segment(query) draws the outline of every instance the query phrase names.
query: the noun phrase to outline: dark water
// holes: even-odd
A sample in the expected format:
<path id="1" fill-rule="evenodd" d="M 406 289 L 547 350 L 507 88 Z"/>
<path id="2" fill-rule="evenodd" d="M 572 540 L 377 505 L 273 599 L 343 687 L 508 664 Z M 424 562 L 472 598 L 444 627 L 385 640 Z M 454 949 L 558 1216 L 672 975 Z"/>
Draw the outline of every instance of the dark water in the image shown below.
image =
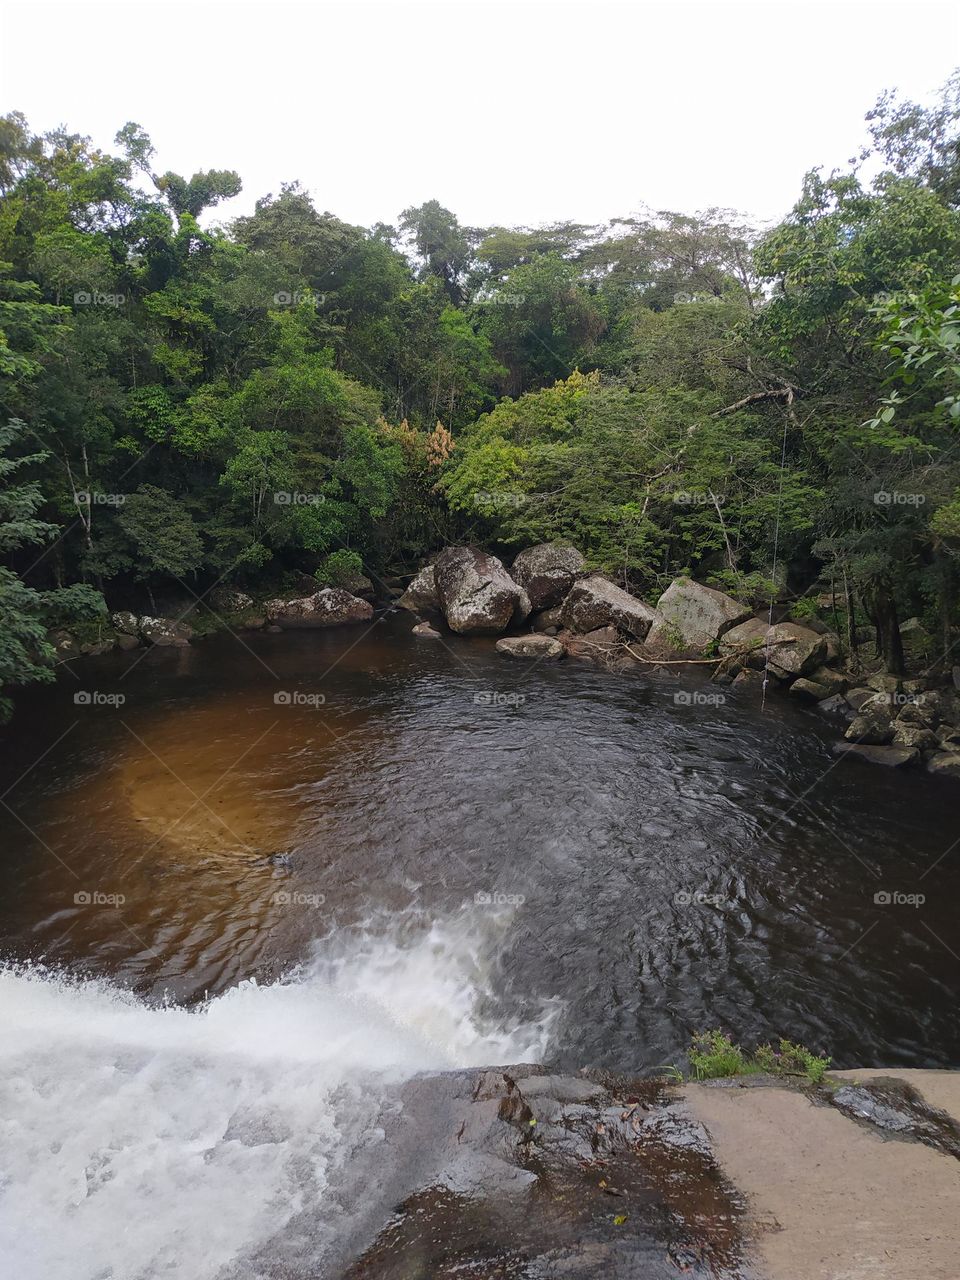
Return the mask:
<path id="1" fill-rule="evenodd" d="M 837 729 L 778 698 L 762 715 L 754 692 L 726 690 L 722 706 L 704 700 L 717 692 L 696 674 L 604 673 L 575 663 L 520 665 L 494 655 L 492 640 L 417 641 L 403 616 L 363 630 L 215 638 L 183 650 L 138 652 L 76 662 L 56 686 L 28 692 L 0 745 L 0 947 L 6 960 L 28 960 L 113 979 L 154 1000 L 195 1001 L 253 977 L 264 983 L 306 958 L 315 939 L 380 921 L 424 923 L 496 910 L 476 895 L 508 895 L 509 920 L 491 956 L 493 1014 L 520 1021 L 549 998 L 563 1003 L 548 1056 L 563 1063 L 637 1071 L 680 1060 L 693 1031 L 717 1025 L 746 1040 L 785 1035 L 832 1054 L 837 1065 L 960 1066 L 958 891 L 960 887 L 960 789 L 950 783 L 836 760 L 828 752 Z M 926 896 L 922 904 L 874 902 L 877 893 Z"/>

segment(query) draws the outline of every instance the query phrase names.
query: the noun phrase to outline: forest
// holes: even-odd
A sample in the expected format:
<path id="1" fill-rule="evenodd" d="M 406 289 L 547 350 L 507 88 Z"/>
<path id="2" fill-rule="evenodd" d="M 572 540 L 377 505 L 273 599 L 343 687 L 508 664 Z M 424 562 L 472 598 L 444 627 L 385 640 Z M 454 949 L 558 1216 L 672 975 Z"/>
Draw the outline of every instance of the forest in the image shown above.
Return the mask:
<path id="1" fill-rule="evenodd" d="M 758 227 L 731 210 L 634 212 L 600 226 L 468 227 L 436 199 L 399 213 L 395 225 L 352 226 L 320 208 L 296 181 L 258 199 L 252 213 L 218 225 L 216 207 L 242 190 L 237 172 L 156 173 L 150 136 L 139 123 L 123 125 L 109 154 L 65 129 L 38 136 L 17 111 L 0 120 L 0 685 L 4 715 L 19 684 L 53 677 L 51 631 L 65 622 L 99 628 L 112 608 L 145 610 L 174 585 L 200 604 L 218 584 L 271 593 L 306 576 L 336 586 L 356 575 L 413 574 L 435 548 L 456 540 L 507 554 L 533 542 L 572 540 L 592 566 L 648 600 L 685 571 L 756 606 L 788 600 L 796 617 L 830 594 L 850 646 L 876 644 L 890 672 L 903 671 L 902 620 L 919 618 L 934 662 L 948 658 L 958 638 L 960 566 L 960 74 L 929 108 L 887 92 L 866 115 L 870 142 L 844 171 L 799 174 L 797 203 L 779 226 Z"/>

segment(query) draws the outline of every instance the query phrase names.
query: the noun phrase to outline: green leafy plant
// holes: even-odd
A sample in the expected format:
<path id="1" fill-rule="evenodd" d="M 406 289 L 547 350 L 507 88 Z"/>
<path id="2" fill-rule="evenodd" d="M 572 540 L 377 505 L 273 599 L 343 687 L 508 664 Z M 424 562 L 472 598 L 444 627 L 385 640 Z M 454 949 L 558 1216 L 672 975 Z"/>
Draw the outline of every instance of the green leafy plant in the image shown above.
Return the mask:
<path id="1" fill-rule="evenodd" d="M 769 1044 L 758 1045 L 751 1053 L 746 1051 L 723 1032 L 718 1029 L 697 1034 L 693 1037 L 689 1057 L 694 1078 L 699 1081 L 710 1079 L 759 1074 L 806 1077 L 812 1084 L 821 1084 L 831 1062 L 831 1058 L 815 1054 L 804 1046 L 781 1037 L 777 1051 Z"/>

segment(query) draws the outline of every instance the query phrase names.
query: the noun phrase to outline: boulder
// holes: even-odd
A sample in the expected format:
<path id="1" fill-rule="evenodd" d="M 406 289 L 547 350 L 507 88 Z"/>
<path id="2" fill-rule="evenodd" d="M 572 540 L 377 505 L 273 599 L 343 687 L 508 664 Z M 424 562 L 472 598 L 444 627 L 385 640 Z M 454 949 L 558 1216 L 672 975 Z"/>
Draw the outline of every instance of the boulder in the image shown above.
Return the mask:
<path id="1" fill-rule="evenodd" d="M 762 688 L 763 680 L 762 673 L 756 670 L 748 669 L 741 669 L 732 682 L 734 688 L 740 688 L 753 686 L 758 690 Z"/>
<path id="2" fill-rule="evenodd" d="M 852 714 L 845 698 L 839 694 L 834 694 L 818 702 L 818 711 L 828 714 L 848 717 Z"/>
<path id="3" fill-rule="evenodd" d="M 931 757 L 926 764 L 927 772 L 939 776 L 953 777 L 960 778 L 960 752 L 939 752 Z"/>
<path id="4" fill-rule="evenodd" d="M 505 638 L 498 640 L 495 647 L 497 652 L 502 655 L 514 658 L 557 659 L 564 657 L 565 649 L 559 640 L 540 634 L 533 634 L 525 636 Z"/>
<path id="5" fill-rule="evenodd" d="M 118 633 L 133 636 L 139 636 L 138 620 L 136 615 L 131 612 L 125 611 L 120 611 L 111 615 L 111 624 Z"/>
<path id="6" fill-rule="evenodd" d="M 308 596 L 289 599 L 275 599 L 267 602 L 265 606 L 267 617 L 272 624 L 282 629 L 305 628 L 321 628 L 369 621 L 373 616 L 373 609 L 370 603 L 359 598 L 342 589 L 327 587 Z"/>
<path id="7" fill-rule="evenodd" d="M 702 653 L 732 628 L 750 618 L 751 609 L 723 593 L 686 578 L 677 578 L 657 601 L 657 611 L 661 615 L 648 638 L 650 645 L 669 644 L 683 652 Z"/>
<path id="8" fill-rule="evenodd" d="M 875 691 L 893 694 L 901 691 L 901 681 L 899 677 L 883 672 L 878 672 L 865 677 L 864 684 Z"/>
<path id="9" fill-rule="evenodd" d="M 530 614 L 530 603 L 526 593 L 509 574 L 499 559 L 471 547 L 448 547 L 439 554 L 434 565 L 434 580 L 441 609 L 451 630 L 459 634 L 503 632 L 511 622 L 521 622 Z"/>
<path id="10" fill-rule="evenodd" d="M 525 549 L 516 557 L 511 570 L 512 576 L 528 595 L 532 610 L 543 610 L 561 604 L 573 585 L 576 577 L 584 568 L 584 558 L 572 545 L 560 543 L 544 543 Z"/>
<path id="11" fill-rule="evenodd" d="M 928 691 L 912 697 L 901 705 L 897 717 L 898 723 L 934 730 L 940 722 L 941 716 L 941 699 L 937 691 Z M 895 699 L 898 695 L 892 695 Z"/>
<path id="12" fill-rule="evenodd" d="M 867 688 L 858 687 L 847 692 L 846 697 L 846 701 L 853 710 L 858 712 L 863 704 L 874 696 L 874 691 Z"/>
<path id="13" fill-rule="evenodd" d="M 564 629 L 583 635 L 604 627 L 613 626 L 643 641 L 660 615 L 648 605 L 599 575 L 592 575 L 576 582 L 562 604 L 561 619 Z"/>
<path id="14" fill-rule="evenodd" d="M 534 631 L 555 634 L 561 625 L 561 610 L 559 606 L 544 610 L 531 616 L 530 623 Z"/>
<path id="15" fill-rule="evenodd" d="M 804 626 L 793 623 L 780 623 L 773 626 L 764 643 L 769 669 L 780 677 L 805 676 L 822 665 L 827 655 L 827 640 Z"/>
<path id="16" fill-rule="evenodd" d="M 557 637 L 569 657 L 600 664 L 608 664 L 621 656 L 621 643 L 615 626 L 606 626 L 581 635 L 568 630 L 562 630 Z"/>
<path id="17" fill-rule="evenodd" d="M 848 679 L 843 673 L 839 672 L 828 666 L 821 666 L 812 672 L 809 678 L 816 683 L 827 686 L 832 694 L 841 694 L 845 692 L 848 686 Z"/>
<path id="18" fill-rule="evenodd" d="M 357 597 L 372 603 L 377 597 L 376 589 L 371 579 L 362 573 L 357 572 L 350 574 L 337 583 L 338 587 Z"/>
<path id="19" fill-rule="evenodd" d="M 421 622 L 413 628 L 413 634 L 421 638 L 436 639 L 442 639 L 441 633 L 428 622 Z"/>
<path id="20" fill-rule="evenodd" d="M 899 720 L 894 723 L 893 745 L 918 748 L 919 751 L 938 750 L 939 744 L 936 735 L 928 728 L 908 723 L 903 723 Z"/>
<path id="21" fill-rule="evenodd" d="M 870 745 L 884 745 L 892 742 L 894 730 L 889 711 L 884 715 L 875 708 L 870 711 L 861 710 L 847 728 L 845 736 L 848 742 Z"/>
<path id="22" fill-rule="evenodd" d="M 822 666 L 827 654 L 827 640 L 806 627 L 790 622 L 776 624 L 771 627 L 761 620 L 752 618 L 733 627 L 722 636 L 719 647 L 722 656 L 743 651 L 750 655 L 750 665 L 762 666 L 766 663 L 772 673 L 782 679 L 788 679 L 793 676 L 805 676 Z"/>
<path id="23" fill-rule="evenodd" d="M 138 633 L 147 643 L 160 647 L 174 646 L 181 647 L 188 645 L 194 633 L 192 627 L 181 621 L 144 615 L 137 620 Z"/>
<path id="24" fill-rule="evenodd" d="M 398 606 L 413 613 L 418 613 L 440 609 L 440 603 L 437 593 L 434 575 L 434 565 L 423 566 L 397 601 Z"/>
<path id="25" fill-rule="evenodd" d="M 834 754 L 861 760 L 869 763 L 878 764 L 893 768 L 901 768 L 919 762 L 920 752 L 913 748 L 898 746 L 868 745 L 838 742 L 833 745 Z"/>
<path id="26" fill-rule="evenodd" d="M 125 633 L 120 633 L 117 638 L 117 645 L 121 651 L 130 651 L 140 647 L 141 642 L 138 636 Z"/>
<path id="27" fill-rule="evenodd" d="M 820 702 L 832 696 L 829 685 L 819 683 L 813 678 L 806 678 L 800 677 L 790 685 L 790 694 L 803 700 Z"/>
<path id="28" fill-rule="evenodd" d="M 756 669 L 762 669 L 764 662 L 763 646 L 769 627 L 765 621 L 755 618 L 750 618 L 727 631 L 721 639 L 719 645 L 720 656 L 729 657 L 735 654 L 741 655 L 745 664 Z"/>
<path id="29" fill-rule="evenodd" d="M 240 613 L 253 607 L 254 601 L 248 594 L 234 587 L 220 586 L 211 591 L 209 597 L 211 608 L 215 611 L 221 613 Z"/>
<path id="30" fill-rule="evenodd" d="M 939 744 L 942 749 L 947 752 L 960 752 L 960 728 L 949 725 L 943 725 L 936 731 L 936 736 Z"/>

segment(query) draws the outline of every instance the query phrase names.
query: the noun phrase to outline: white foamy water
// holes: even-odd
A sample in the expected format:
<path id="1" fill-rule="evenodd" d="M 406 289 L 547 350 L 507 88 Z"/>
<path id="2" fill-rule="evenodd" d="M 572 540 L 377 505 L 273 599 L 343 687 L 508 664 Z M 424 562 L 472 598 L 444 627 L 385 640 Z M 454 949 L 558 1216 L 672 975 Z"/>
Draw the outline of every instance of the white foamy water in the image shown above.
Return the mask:
<path id="1" fill-rule="evenodd" d="M 0 1257 L 3 1274 L 22 1280 L 210 1280 L 263 1274 L 251 1257 L 295 1220 L 315 1224 L 296 1256 L 319 1262 L 335 1226 L 337 1174 L 384 1141 L 378 1108 L 388 1086 L 423 1070 L 536 1060 L 542 1056 L 557 1010 L 549 1007 L 529 1025 L 503 1025 L 481 1011 L 491 1004 L 488 960 L 505 925 L 503 916 L 466 914 L 404 938 L 363 931 L 321 948 L 313 963 L 270 987 L 247 981 L 196 1009 L 151 1006 L 104 981 L 77 982 L 37 969 L 0 969 Z"/>

